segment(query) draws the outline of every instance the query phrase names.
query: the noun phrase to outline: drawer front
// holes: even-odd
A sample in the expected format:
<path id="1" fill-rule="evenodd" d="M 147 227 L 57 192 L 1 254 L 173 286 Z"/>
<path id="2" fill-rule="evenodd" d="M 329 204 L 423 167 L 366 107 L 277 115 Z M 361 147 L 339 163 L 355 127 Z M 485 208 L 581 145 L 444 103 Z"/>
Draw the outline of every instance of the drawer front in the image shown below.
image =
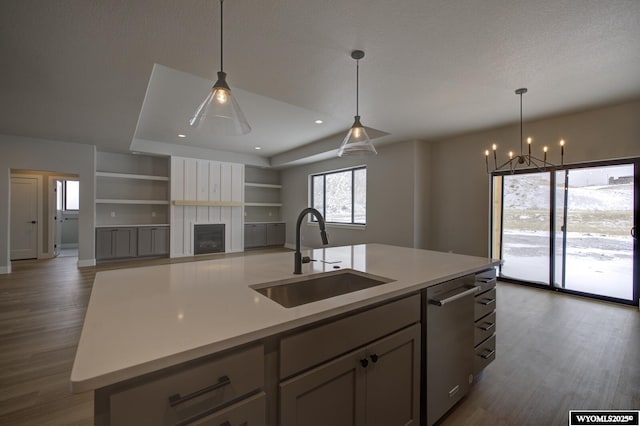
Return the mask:
<path id="1" fill-rule="evenodd" d="M 496 314 L 497 313 L 493 312 L 488 315 L 476 321 L 474 325 L 474 346 L 477 346 L 485 340 L 494 334 L 496 330 Z"/>
<path id="2" fill-rule="evenodd" d="M 145 382 L 112 394 L 110 398 L 110 419 L 112 425 L 160 425 L 180 423 L 212 410 L 221 405 L 262 388 L 264 384 L 264 349 L 261 344 L 223 357 L 181 368 L 172 369 L 165 375 L 159 374 Z"/>
<path id="3" fill-rule="evenodd" d="M 481 293 L 491 289 L 495 287 L 497 282 L 496 276 L 496 272 L 494 268 L 475 274 L 475 284 L 479 289 L 479 293 Z"/>
<path id="4" fill-rule="evenodd" d="M 494 287 L 493 289 L 476 296 L 475 299 L 475 310 L 474 320 L 477 320 L 485 316 L 491 312 L 495 310 L 496 304 L 496 290 Z"/>
<path id="5" fill-rule="evenodd" d="M 482 371 L 488 364 L 495 360 L 496 338 L 495 334 L 475 349 L 474 360 L 474 375 L 476 375 Z"/>
<path id="6" fill-rule="evenodd" d="M 214 413 L 193 423 L 189 423 L 189 425 L 198 426 L 221 426 L 225 425 L 236 426 L 262 426 L 266 424 L 266 396 L 264 392 L 260 393 Z"/>
<path id="7" fill-rule="evenodd" d="M 333 322 L 303 331 L 281 339 L 280 348 L 280 378 L 282 379 L 354 349 L 393 332 L 420 321 L 420 294 L 412 296 L 365 311 Z"/>

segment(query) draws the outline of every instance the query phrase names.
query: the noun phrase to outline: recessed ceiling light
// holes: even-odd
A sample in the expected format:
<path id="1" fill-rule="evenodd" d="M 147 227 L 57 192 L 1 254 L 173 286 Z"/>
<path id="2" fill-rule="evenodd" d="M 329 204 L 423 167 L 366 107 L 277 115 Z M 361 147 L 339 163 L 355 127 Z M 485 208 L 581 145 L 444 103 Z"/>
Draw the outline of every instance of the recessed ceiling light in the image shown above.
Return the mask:
<path id="1" fill-rule="evenodd" d="M 255 149 L 256 150 L 260 150 L 263 149 L 259 146 L 256 146 Z"/>
<path id="2" fill-rule="evenodd" d="M 176 135 L 180 138 L 186 138 L 186 135 L 184 134 L 178 134 Z"/>
<path id="3" fill-rule="evenodd" d="M 317 119 L 313 122 L 316 124 L 323 124 L 323 120 L 319 119 Z"/>

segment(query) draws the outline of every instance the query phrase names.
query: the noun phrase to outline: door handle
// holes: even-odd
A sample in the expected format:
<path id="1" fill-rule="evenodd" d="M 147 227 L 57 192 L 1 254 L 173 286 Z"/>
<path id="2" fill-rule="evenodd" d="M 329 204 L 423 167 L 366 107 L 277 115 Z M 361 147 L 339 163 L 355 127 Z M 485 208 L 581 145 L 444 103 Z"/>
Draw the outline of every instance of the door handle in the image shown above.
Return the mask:
<path id="1" fill-rule="evenodd" d="M 635 239 L 636 238 L 635 231 L 635 227 L 636 226 L 632 227 L 630 232 L 632 237 Z"/>
<path id="2" fill-rule="evenodd" d="M 38 222 L 35 220 L 30 221 L 31 224 L 35 224 Z"/>
<path id="3" fill-rule="evenodd" d="M 479 287 L 474 287 L 468 288 L 460 288 L 465 291 L 463 291 L 451 296 L 444 299 L 432 299 L 427 302 L 437 306 L 443 306 L 454 301 L 476 293 L 479 291 Z"/>

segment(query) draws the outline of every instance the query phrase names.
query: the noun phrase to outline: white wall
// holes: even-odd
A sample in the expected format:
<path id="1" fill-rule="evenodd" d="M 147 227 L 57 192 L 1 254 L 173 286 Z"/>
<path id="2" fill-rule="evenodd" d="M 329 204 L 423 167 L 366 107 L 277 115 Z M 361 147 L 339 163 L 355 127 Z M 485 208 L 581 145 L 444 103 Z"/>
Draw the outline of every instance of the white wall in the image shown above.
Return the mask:
<path id="1" fill-rule="evenodd" d="M 519 124 L 445 139 L 431 143 L 431 185 L 429 230 L 431 234 L 427 236 L 430 249 L 473 255 L 488 256 L 488 248 L 490 179 L 485 170 L 484 150 L 494 141 L 498 144 L 504 161 L 509 150 L 519 151 Z M 559 163 L 559 149 L 557 145 L 560 138 L 564 138 L 567 143 L 565 150 L 565 163 L 580 162 L 640 156 L 640 100 L 524 123 L 525 139 L 529 134 L 534 137 L 534 150 L 540 150 L 542 145 L 550 145 L 550 161 Z"/>
<path id="2" fill-rule="evenodd" d="M 94 234 L 95 212 L 94 204 L 95 192 L 95 147 L 90 145 L 78 144 L 49 140 L 21 137 L 6 135 L 0 135 L 0 272 L 10 272 L 9 249 L 10 209 L 10 177 L 11 169 L 35 170 L 75 174 L 79 176 L 80 184 L 80 209 L 82 213 L 79 220 L 79 266 L 87 266 L 95 264 L 94 247 Z"/>
<path id="3" fill-rule="evenodd" d="M 422 175 L 415 170 L 423 164 L 416 162 L 417 157 L 428 162 L 428 149 L 424 149 L 419 142 L 411 141 L 378 147 L 378 156 L 358 158 L 354 157 L 337 158 L 283 170 L 281 175 L 282 185 L 283 219 L 287 225 L 286 238 L 288 246 L 295 244 L 295 226 L 299 212 L 308 206 L 308 174 L 328 171 L 361 165 L 367 165 L 367 225 L 365 230 L 331 227 L 327 230 L 330 246 L 372 242 L 411 247 L 421 243 L 421 239 L 414 239 L 416 219 L 424 214 L 423 206 L 415 203 L 422 198 L 416 196 L 416 192 L 424 189 L 422 183 L 416 184 L 416 176 Z M 307 225 L 305 220 L 302 227 L 303 247 L 322 247 L 317 225 Z"/>

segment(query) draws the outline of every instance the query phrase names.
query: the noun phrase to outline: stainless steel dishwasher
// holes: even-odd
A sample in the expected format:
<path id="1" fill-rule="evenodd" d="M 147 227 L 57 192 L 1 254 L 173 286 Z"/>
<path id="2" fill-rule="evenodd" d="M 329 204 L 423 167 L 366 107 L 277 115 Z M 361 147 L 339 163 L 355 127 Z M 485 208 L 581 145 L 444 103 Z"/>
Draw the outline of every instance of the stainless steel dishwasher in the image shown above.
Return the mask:
<path id="1" fill-rule="evenodd" d="M 474 285 L 475 279 L 472 274 L 427 289 L 425 306 L 426 334 L 426 425 L 432 425 L 467 394 L 473 380 L 474 328 L 474 295 L 479 289 Z"/>

